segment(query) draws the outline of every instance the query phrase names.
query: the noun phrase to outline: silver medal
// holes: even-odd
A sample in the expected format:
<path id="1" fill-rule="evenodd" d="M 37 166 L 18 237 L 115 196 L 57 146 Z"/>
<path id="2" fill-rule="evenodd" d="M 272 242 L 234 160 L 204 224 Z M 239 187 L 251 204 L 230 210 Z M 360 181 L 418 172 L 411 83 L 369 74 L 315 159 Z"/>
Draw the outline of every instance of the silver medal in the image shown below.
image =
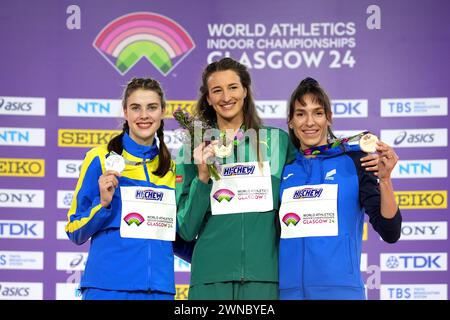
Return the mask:
<path id="1" fill-rule="evenodd" d="M 120 173 L 124 170 L 125 166 L 125 161 L 123 157 L 119 155 L 115 154 L 111 154 L 106 158 L 105 163 L 105 169 L 108 170 L 112 170 L 117 172 Z"/>

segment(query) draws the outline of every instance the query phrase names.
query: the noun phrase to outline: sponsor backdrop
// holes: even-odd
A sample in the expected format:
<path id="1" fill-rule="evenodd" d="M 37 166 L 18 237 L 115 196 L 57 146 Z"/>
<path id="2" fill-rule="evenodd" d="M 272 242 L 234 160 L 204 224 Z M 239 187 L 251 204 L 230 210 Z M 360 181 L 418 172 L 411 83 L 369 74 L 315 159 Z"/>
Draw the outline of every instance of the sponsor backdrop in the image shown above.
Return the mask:
<path id="1" fill-rule="evenodd" d="M 67 240 L 64 230 L 67 209 L 70 205 L 81 162 L 88 148 L 107 142 L 120 128 L 121 105 L 120 98 L 124 84 L 132 77 L 151 76 L 161 81 L 168 98 L 166 142 L 174 152 L 181 144 L 174 132 L 177 126 L 171 115 L 176 108 L 190 111 L 197 96 L 201 71 L 208 62 L 230 55 L 248 66 L 253 78 L 258 110 L 265 123 L 286 129 L 286 101 L 294 88 L 306 75 L 318 79 L 333 99 L 334 126 L 340 135 L 346 136 L 368 129 L 395 147 L 401 159 L 393 174 L 397 199 L 403 211 L 404 221 L 401 240 L 394 245 L 384 244 L 369 225 L 365 229 L 361 272 L 365 280 L 369 299 L 447 299 L 450 275 L 447 267 L 449 243 L 448 234 L 448 98 L 450 78 L 448 54 L 450 50 L 450 3 L 446 1 L 350 1 L 304 1 L 292 0 L 272 2 L 227 0 L 206 1 L 67 1 L 63 0 L 29 1 L 17 0 L 0 3 L 1 78 L 0 104 L 0 299 L 79 299 L 76 289 L 87 258 L 88 244 L 77 246 Z M 186 299 L 189 280 L 189 263 L 176 259 L 177 299 Z"/>

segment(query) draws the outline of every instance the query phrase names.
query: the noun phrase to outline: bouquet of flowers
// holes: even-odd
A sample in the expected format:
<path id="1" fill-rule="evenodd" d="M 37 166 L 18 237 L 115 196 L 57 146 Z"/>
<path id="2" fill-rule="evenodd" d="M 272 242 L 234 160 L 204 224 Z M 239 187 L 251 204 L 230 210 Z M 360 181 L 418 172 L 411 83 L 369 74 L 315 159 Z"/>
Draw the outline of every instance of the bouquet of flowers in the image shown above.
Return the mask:
<path id="1" fill-rule="evenodd" d="M 201 130 L 201 134 L 202 138 L 205 130 L 211 128 L 207 124 L 207 122 L 197 117 L 189 115 L 189 113 L 181 111 L 180 108 L 173 113 L 173 118 L 177 121 L 181 128 L 185 129 L 190 139 L 191 149 L 191 153 L 193 156 L 193 151 L 197 142 L 198 141 L 194 141 L 194 133 L 196 128 Z M 208 169 L 210 176 L 216 180 L 220 180 L 220 176 L 217 162 L 213 162 L 215 163 L 208 164 Z"/>

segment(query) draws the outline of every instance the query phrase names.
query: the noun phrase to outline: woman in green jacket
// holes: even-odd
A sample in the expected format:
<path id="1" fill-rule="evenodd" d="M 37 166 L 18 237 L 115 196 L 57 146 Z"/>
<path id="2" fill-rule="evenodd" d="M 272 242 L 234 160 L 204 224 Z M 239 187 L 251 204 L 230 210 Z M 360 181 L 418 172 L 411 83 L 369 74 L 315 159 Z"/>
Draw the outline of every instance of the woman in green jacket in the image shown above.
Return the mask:
<path id="1" fill-rule="evenodd" d="M 251 90 L 251 78 L 245 66 L 230 58 L 225 58 L 207 66 L 202 75 L 202 84 L 196 112 L 205 118 L 209 125 L 216 128 L 234 142 L 234 152 L 221 158 L 223 171 L 220 180 L 211 180 L 206 161 L 218 153 L 217 144 L 203 142 L 194 149 L 194 165 L 188 161 L 177 161 L 177 181 L 176 188 L 178 212 L 179 233 L 186 240 L 190 241 L 197 238 L 191 264 L 191 277 L 189 293 L 189 299 L 278 299 L 278 239 L 275 223 L 281 174 L 284 164 L 289 160 L 294 158 L 295 149 L 290 142 L 287 133 L 277 128 L 263 127 L 257 113 Z"/>
<path id="2" fill-rule="evenodd" d="M 247 68 L 242 64 L 230 58 L 224 58 L 208 65 L 203 72 L 199 99 L 196 105 L 196 111 L 207 123 L 207 127 L 211 127 L 218 131 L 219 139 L 208 143 L 208 138 L 202 137 L 202 142 L 193 151 L 194 165 L 191 161 L 189 146 L 180 152 L 176 167 L 177 179 L 176 188 L 178 232 L 187 242 L 197 238 L 191 262 L 191 277 L 189 293 L 189 299 L 251 300 L 278 299 L 278 249 L 279 237 L 277 225 L 277 212 L 279 205 L 279 190 L 282 170 L 285 165 L 295 158 L 296 151 L 285 131 L 277 128 L 263 126 L 257 112 L 251 89 L 251 79 Z M 220 161 L 219 180 L 211 179 L 208 164 L 210 160 Z M 226 141 L 232 141 L 228 147 Z"/>

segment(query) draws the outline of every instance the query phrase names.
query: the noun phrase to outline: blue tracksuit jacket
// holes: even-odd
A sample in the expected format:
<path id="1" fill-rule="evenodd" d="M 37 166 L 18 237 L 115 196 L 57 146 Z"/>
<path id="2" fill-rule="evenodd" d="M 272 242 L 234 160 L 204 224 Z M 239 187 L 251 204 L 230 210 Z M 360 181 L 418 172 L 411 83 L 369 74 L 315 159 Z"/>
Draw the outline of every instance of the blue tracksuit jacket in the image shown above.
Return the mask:
<path id="1" fill-rule="evenodd" d="M 119 187 L 116 190 L 109 208 L 103 208 L 100 204 L 100 194 L 98 184 L 98 178 L 105 170 L 104 162 L 108 147 L 104 145 L 92 149 L 88 152 L 84 160 L 72 203 L 68 213 L 68 222 L 66 226 L 66 231 L 70 240 L 77 244 L 82 244 L 90 238 L 91 242 L 88 258 L 84 273 L 80 284 L 81 288 L 96 288 L 110 290 L 141 291 L 157 291 L 175 295 L 173 246 L 171 241 L 129 238 L 120 238 L 121 200 Z M 158 167 L 158 149 L 155 142 L 152 146 L 145 146 L 137 144 L 126 133 L 123 138 L 124 151 L 122 155 L 128 160 L 137 162 L 149 159 L 153 160 L 143 165 L 127 165 L 119 178 L 119 186 L 141 186 L 175 189 L 175 178 L 174 167 L 163 177 L 159 177 L 151 173 Z M 178 242 L 175 246 L 185 259 L 188 255 L 185 249 L 190 249 Z"/>
<path id="2" fill-rule="evenodd" d="M 394 243 L 399 239 L 402 218 L 399 210 L 391 220 L 383 218 L 380 211 L 380 194 L 376 176 L 366 171 L 360 164 L 360 158 L 367 155 L 360 150 L 359 146 L 345 144 L 328 150 L 314 158 L 305 158 L 302 154 L 298 153 L 295 161 L 285 167 L 282 177 L 280 192 L 280 200 L 285 189 L 296 186 L 322 184 L 338 184 L 338 198 L 337 202 L 338 216 L 338 236 L 293 238 L 280 240 L 279 271 L 280 299 L 365 299 L 365 292 L 360 269 L 360 262 L 364 216 L 364 212 L 368 214 L 370 222 L 374 228 L 387 243 Z"/>

